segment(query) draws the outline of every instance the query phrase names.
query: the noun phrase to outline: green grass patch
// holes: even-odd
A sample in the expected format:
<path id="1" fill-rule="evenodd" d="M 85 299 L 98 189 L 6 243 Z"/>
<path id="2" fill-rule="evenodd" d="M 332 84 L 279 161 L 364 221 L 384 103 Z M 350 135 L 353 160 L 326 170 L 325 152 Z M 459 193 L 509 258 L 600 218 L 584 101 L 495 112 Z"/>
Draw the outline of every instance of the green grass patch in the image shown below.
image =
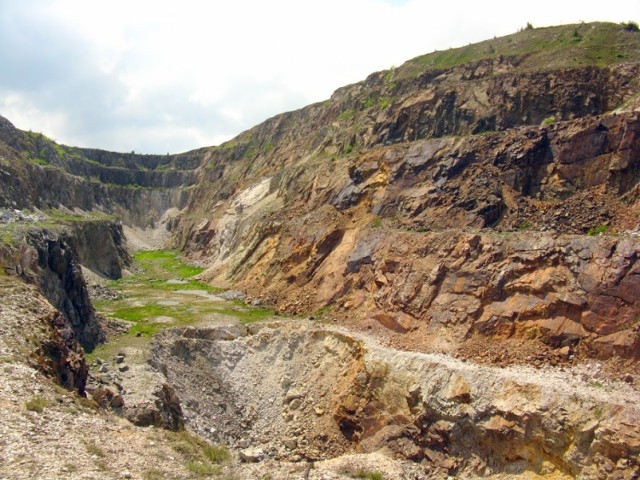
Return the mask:
<path id="1" fill-rule="evenodd" d="M 206 458 L 210 461 L 218 464 L 227 462 L 231 460 L 231 455 L 227 447 L 220 445 L 206 445 L 203 449 L 203 453 Z"/>
<path id="2" fill-rule="evenodd" d="M 49 219 L 42 223 L 48 224 L 52 222 L 56 224 L 63 222 L 78 222 L 101 221 L 105 221 L 114 220 L 117 216 L 97 211 L 93 211 L 80 213 L 75 213 L 70 211 L 53 209 L 44 212 Z"/>
<path id="3" fill-rule="evenodd" d="M 164 274 L 163 277 L 171 276 L 183 279 L 192 277 L 204 271 L 203 267 L 185 264 L 178 252 L 171 250 L 152 250 L 150 251 L 139 251 L 134 254 L 134 258 L 140 265 L 140 266 L 149 270 L 153 273 L 159 271 Z"/>
<path id="4" fill-rule="evenodd" d="M 207 476 L 217 474 L 221 472 L 220 464 L 225 463 L 232 459 L 229 451 L 225 446 L 219 445 L 212 445 L 201 438 L 184 430 L 177 432 L 166 432 L 171 447 L 185 459 L 185 468 L 191 472 L 199 476 Z"/>
<path id="5" fill-rule="evenodd" d="M 213 312 L 225 315 L 233 316 L 239 319 L 242 324 L 252 323 L 265 320 L 273 316 L 274 314 L 273 310 L 262 308 L 254 308 L 245 306 L 242 302 L 234 301 L 240 308 L 228 308 L 224 307 L 213 310 Z"/>
<path id="6" fill-rule="evenodd" d="M 578 24 L 541 28 L 528 28 L 514 34 L 477 43 L 458 48 L 454 48 L 416 57 L 395 70 L 394 80 L 416 77 L 428 71 L 450 68 L 479 60 L 506 57 L 524 56 L 518 66 L 519 70 L 566 68 L 589 65 L 598 66 L 605 66 L 623 61 L 640 59 L 640 36 L 632 29 L 626 28 L 627 24 L 600 23 Z"/>
<path id="7" fill-rule="evenodd" d="M 587 235 L 592 236 L 597 236 L 601 234 L 605 234 L 609 230 L 609 226 L 607 225 L 601 225 L 594 227 L 590 228 L 587 232 Z"/>
<path id="8" fill-rule="evenodd" d="M 205 477 L 220 473 L 220 468 L 206 463 L 195 461 L 186 461 L 185 464 L 185 468 L 190 472 L 200 477 Z"/>
<path id="9" fill-rule="evenodd" d="M 348 109 L 343 111 L 337 116 L 338 120 L 343 121 L 347 121 L 353 119 L 356 115 L 356 111 L 352 109 Z"/>
<path id="10" fill-rule="evenodd" d="M 139 322 L 144 319 L 154 317 L 166 315 L 170 315 L 171 311 L 170 307 L 154 304 L 150 304 L 142 306 L 124 307 L 116 310 L 112 314 L 114 317 L 133 322 Z"/>
<path id="11" fill-rule="evenodd" d="M 518 225 L 518 230 L 525 231 L 525 230 L 529 230 L 532 226 L 531 222 L 527 220 L 525 221 L 524 221 Z"/>

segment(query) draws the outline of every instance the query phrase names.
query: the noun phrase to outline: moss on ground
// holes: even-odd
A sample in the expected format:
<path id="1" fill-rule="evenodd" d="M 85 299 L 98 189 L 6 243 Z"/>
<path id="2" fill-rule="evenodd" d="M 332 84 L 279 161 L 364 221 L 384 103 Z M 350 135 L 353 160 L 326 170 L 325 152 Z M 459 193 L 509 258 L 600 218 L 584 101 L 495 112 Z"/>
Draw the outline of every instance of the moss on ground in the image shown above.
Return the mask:
<path id="1" fill-rule="evenodd" d="M 113 341 L 96 349 L 88 359 L 113 355 L 120 348 L 133 345 L 138 349 L 145 349 L 150 337 L 166 328 L 206 323 L 211 316 L 223 319 L 227 317 L 230 323 L 250 323 L 267 319 L 274 314 L 271 310 L 263 308 L 253 308 L 239 301 L 229 301 L 218 298 L 214 295 L 222 290 L 192 278 L 203 271 L 202 267 L 190 265 L 176 251 L 168 250 L 138 251 L 134 256 L 136 274 L 108 283 L 108 287 L 121 293 L 120 298 L 94 301 L 94 306 L 100 314 L 132 323 L 128 333 Z"/>

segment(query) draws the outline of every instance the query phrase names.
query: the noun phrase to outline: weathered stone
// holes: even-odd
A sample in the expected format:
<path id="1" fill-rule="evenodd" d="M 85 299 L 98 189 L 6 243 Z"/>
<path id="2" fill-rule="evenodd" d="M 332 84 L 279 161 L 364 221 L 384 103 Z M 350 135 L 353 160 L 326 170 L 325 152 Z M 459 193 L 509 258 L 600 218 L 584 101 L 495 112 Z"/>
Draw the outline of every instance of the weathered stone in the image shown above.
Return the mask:
<path id="1" fill-rule="evenodd" d="M 285 447 L 289 450 L 294 450 L 297 448 L 298 444 L 297 440 L 295 439 L 286 439 L 284 442 Z"/>
<path id="2" fill-rule="evenodd" d="M 265 458 L 265 454 L 263 450 L 259 448 L 247 448 L 239 452 L 239 457 L 242 462 L 249 463 L 255 463 L 259 462 Z"/>

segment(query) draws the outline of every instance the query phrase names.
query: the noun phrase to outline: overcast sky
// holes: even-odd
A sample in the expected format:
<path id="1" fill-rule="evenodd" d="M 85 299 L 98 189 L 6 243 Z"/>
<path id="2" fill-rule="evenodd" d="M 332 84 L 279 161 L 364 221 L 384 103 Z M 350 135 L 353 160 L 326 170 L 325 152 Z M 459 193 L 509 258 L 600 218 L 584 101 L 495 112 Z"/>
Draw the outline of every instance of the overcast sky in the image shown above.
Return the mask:
<path id="1" fill-rule="evenodd" d="M 369 73 L 398 65 L 415 56 L 515 32 L 528 22 L 540 26 L 599 20 L 619 22 L 640 19 L 640 0 L 539 0 L 524 2 L 488 0 L 427 1 L 423 0 L 239 0 L 228 1 L 166 0 L 0 0 L 0 113 L 22 129 L 42 132 L 64 144 L 145 153 L 171 153 L 217 144 L 274 115 L 329 98 L 332 92 L 341 86 L 364 79 Z"/>

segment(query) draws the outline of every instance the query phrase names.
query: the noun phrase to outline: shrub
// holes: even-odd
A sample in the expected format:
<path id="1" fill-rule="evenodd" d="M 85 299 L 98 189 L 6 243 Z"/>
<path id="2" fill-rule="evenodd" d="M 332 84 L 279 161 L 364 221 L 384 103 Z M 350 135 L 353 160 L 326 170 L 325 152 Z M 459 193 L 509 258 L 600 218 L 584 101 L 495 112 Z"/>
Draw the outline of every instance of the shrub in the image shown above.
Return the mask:
<path id="1" fill-rule="evenodd" d="M 632 32 L 640 32 L 640 27 L 637 22 L 633 21 L 629 21 L 629 22 L 621 24 L 624 30 Z"/>
<path id="2" fill-rule="evenodd" d="M 592 236 L 594 236 L 606 233 L 608 231 L 609 227 L 608 225 L 601 225 L 594 227 L 590 228 L 587 232 L 587 235 Z"/>
<path id="3" fill-rule="evenodd" d="M 542 125 L 547 126 L 554 124 L 556 121 L 555 117 L 551 116 L 552 117 L 548 117 L 543 120 Z"/>
<path id="4" fill-rule="evenodd" d="M 45 408 L 49 406 L 49 402 L 43 397 L 39 396 L 34 396 L 30 400 L 26 402 L 25 407 L 27 410 L 32 411 L 37 413 L 41 413 Z"/>
<path id="5" fill-rule="evenodd" d="M 518 225 L 518 229 L 521 230 L 526 230 L 530 229 L 532 225 L 531 222 L 527 221 L 524 221 Z"/>
<path id="6" fill-rule="evenodd" d="M 376 471 L 358 470 L 353 474 L 353 478 L 359 479 L 372 480 L 383 480 L 384 477 L 383 477 L 382 473 Z"/>

